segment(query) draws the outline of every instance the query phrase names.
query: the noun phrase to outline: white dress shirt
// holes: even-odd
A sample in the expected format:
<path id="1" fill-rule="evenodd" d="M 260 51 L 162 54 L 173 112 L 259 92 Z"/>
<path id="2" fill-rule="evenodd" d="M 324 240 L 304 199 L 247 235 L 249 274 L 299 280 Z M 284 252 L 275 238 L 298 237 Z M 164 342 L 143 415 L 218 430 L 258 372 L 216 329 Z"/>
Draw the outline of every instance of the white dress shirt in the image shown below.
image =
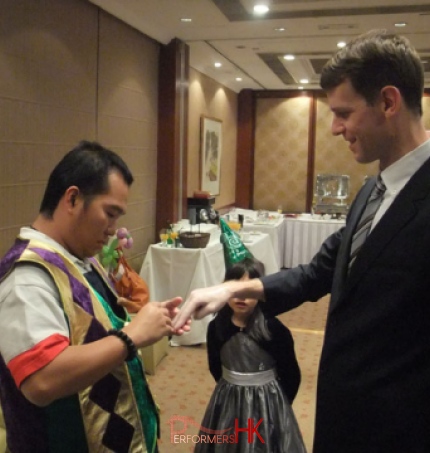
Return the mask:
<path id="1" fill-rule="evenodd" d="M 430 157 L 430 139 L 429 139 L 418 147 L 404 156 L 381 172 L 382 179 L 387 189 L 384 194 L 383 200 L 374 218 L 371 229 L 373 229 L 391 205 L 396 197 L 404 187 L 410 179 Z"/>

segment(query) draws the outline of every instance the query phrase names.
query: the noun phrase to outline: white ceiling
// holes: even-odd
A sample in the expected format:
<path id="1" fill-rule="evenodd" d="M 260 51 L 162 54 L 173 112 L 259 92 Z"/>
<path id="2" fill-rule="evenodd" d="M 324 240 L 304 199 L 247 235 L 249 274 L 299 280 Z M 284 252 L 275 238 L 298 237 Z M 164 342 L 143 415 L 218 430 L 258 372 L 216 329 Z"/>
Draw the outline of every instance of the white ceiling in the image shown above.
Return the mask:
<path id="1" fill-rule="evenodd" d="M 255 16 L 251 10 L 256 0 L 90 0 L 91 2 L 162 44 L 167 44 L 176 37 L 190 46 L 190 66 L 237 92 L 245 88 L 274 90 L 295 89 L 299 86 L 318 89 L 319 71 L 322 64 L 335 52 L 338 41 L 346 41 L 370 29 L 381 28 L 407 36 L 421 55 L 425 67 L 426 87 L 430 87 L 430 0 L 261 0 L 270 3 L 270 11 L 264 16 Z M 288 62 L 282 57 L 286 54 L 295 54 L 296 60 Z M 300 78 L 307 78 L 310 82 L 307 86 L 300 83 Z M 396 28 L 395 23 L 406 22 L 406 27 Z M 214 62 L 222 62 L 221 68 L 214 68 Z M 191 18 L 192 22 L 181 22 L 181 18 Z M 235 81 L 236 77 L 241 77 L 242 81 Z M 274 30 L 283 27 L 284 31 Z"/>

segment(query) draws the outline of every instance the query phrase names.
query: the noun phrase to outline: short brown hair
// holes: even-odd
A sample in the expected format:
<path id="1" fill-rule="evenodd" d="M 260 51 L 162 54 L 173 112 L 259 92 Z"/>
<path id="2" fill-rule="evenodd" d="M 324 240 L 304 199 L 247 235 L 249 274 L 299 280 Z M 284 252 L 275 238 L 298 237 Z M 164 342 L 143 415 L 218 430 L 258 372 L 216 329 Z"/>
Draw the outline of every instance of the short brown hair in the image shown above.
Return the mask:
<path id="1" fill-rule="evenodd" d="M 336 87 L 348 79 L 357 93 L 364 97 L 367 103 L 372 105 L 381 89 L 386 86 L 395 86 L 400 92 L 409 110 L 420 116 L 422 115 L 422 99 L 424 87 L 424 71 L 419 55 L 406 38 L 398 35 L 388 33 L 384 30 L 374 30 L 355 38 L 333 56 L 331 60 L 327 62 L 322 71 L 320 83 L 322 88 L 326 91 Z"/>

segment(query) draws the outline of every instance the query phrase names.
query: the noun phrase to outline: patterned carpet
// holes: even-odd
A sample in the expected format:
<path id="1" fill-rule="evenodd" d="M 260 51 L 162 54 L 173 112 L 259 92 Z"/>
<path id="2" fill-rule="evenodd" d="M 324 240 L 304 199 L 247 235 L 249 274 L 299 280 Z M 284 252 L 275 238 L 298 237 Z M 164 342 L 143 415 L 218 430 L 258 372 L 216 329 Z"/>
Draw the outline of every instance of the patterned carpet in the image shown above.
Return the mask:
<path id="1" fill-rule="evenodd" d="M 169 353 L 157 367 L 155 375 L 148 376 L 149 383 L 161 412 L 161 438 L 159 443 L 160 453 L 186 453 L 193 452 L 194 448 L 192 436 L 197 434 L 199 426 L 215 383 L 208 370 L 205 345 L 192 346 L 169 347 Z M 328 297 L 322 299 L 317 303 L 306 303 L 292 312 L 281 315 L 279 319 L 289 327 L 295 340 L 295 347 L 302 374 L 302 382 L 293 406 L 308 452 L 312 452 L 313 427 L 315 408 L 315 398 L 316 378 L 323 337 L 323 332 L 326 320 Z"/>

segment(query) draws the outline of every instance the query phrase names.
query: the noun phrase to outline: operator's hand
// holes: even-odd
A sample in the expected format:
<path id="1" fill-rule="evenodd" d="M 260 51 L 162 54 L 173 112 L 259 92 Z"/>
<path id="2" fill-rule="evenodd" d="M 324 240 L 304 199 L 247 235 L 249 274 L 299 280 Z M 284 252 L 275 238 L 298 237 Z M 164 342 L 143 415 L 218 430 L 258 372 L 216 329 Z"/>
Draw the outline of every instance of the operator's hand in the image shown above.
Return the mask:
<path id="1" fill-rule="evenodd" d="M 178 314 L 181 311 L 178 307 L 182 301 L 178 304 L 175 298 L 171 300 L 167 301 L 161 303 L 161 304 L 165 304 L 166 307 L 169 311 L 170 318 L 173 320 Z M 176 335 L 181 335 L 186 332 L 190 331 L 191 327 L 191 319 L 190 319 L 186 321 L 186 323 L 179 329 L 174 329 L 173 333 Z"/>
<path id="2" fill-rule="evenodd" d="M 138 313 L 133 318 L 131 322 L 122 329 L 132 340 L 138 348 L 150 345 L 158 341 L 164 336 L 176 334 L 172 326 L 172 319 L 176 314 L 183 298 L 178 297 L 162 302 L 150 302 L 140 309 Z M 189 330 L 189 323 L 185 323 L 181 326 L 180 333 Z"/>
<path id="3" fill-rule="evenodd" d="M 181 308 L 179 312 L 173 321 L 173 327 L 176 331 L 184 328 L 184 326 L 188 325 L 192 316 L 196 319 L 200 319 L 207 315 L 218 311 L 229 301 L 232 296 L 229 286 L 225 283 L 207 288 L 193 290 L 190 295 Z"/>

